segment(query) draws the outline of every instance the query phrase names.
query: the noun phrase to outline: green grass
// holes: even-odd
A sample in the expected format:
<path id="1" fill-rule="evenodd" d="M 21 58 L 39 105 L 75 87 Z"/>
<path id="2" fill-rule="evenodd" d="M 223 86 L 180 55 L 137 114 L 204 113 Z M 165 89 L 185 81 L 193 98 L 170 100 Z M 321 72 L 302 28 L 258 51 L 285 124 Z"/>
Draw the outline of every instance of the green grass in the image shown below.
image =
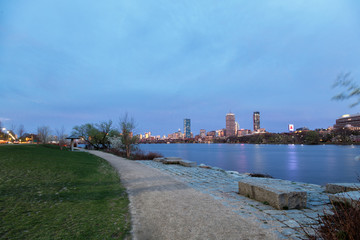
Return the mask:
<path id="1" fill-rule="evenodd" d="M 121 185 L 118 174 L 105 160 L 83 152 L 60 151 L 57 146 L 43 145 L 2 145 L 0 149 L 0 239 L 123 239 L 130 236 L 130 218 L 128 206 L 129 202 L 125 189 Z"/>

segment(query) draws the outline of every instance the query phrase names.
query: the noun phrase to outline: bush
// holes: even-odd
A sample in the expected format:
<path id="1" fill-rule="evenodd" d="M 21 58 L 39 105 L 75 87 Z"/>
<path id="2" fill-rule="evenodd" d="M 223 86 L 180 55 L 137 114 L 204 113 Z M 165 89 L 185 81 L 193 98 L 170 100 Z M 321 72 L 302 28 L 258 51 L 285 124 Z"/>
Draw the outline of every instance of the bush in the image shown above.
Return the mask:
<path id="1" fill-rule="evenodd" d="M 132 153 L 131 159 L 136 160 L 153 160 L 155 158 L 159 158 L 164 156 L 159 153 L 153 152 L 151 152 L 145 153 L 141 151 L 138 151 L 133 154 Z"/>
<path id="2" fill-rule="evenodd" d="M 319 225 L 311 227 L 315 235 L 311 235 L 305 230 L 304 230 L 307 235 L 310 239 L 318 239 L 331 240 L 335 239 L 340 240 L 356 240 L 360 239 L 360 198 L 358 199 L 352 199 L 350 203 L 332 203 L 332 208 L 330 213 L 325 213 L 317 219 Z M 358 179 L 360 182 L 360 178 L 358 175 Z M 357 191 L 360 191 L 358 188 Z"/>
<path id="3" fill-rule="evenodd" d="M 250 173 L 249 176 L 252 177 L 267 178 L 274 178 L 272 176 L 268 174 L 256 173 Z"/>
<path id="4" fill-rule="evenodd" d="M 143 151 L 139 150 L 135 151 L 137 152 L 132 153 L 129 159 L 134 160 L 152 160 L 155 158 L 163 157 L 164 156 L 159 153 L 152 152 L 144 153 Z M 105 150 L 105 151 L 121 157 L 126 158 L 126 152 L 124 151 L 118 150 L 120 149 L 110 148 L 112 149 Z"/>
<path id="5" fill-rule="evenodd" d="M 319 227 L 312 227 L 311 229 L 315 232 L 315 236 L 311 236 L 308 232 L 305 231 L 310 239 L 318 239 L 331 240 L 335 239 L 340 240 L 355 240 L 360 239 L 360 202 L 353 200 L 351 204 L 337 203 L 333 203 L 332 207 L 331 212 L 319 217 L 318 221 Z"/>

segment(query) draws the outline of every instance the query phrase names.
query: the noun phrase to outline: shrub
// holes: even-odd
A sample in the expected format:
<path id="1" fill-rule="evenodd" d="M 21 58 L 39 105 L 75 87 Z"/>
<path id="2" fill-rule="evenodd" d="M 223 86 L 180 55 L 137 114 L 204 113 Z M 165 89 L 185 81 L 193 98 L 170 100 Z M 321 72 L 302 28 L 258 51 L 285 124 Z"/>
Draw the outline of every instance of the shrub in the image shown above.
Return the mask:
<path id="1" fill-rule="evenodd" d="M 329 213 L 325 213 L 321 216 L 319 216 L 317 221 L 318 225 L 310 228 L 314 233 L 314 235 L 309 234 L 305 229 L 303 229 L 307 236 L 311 239 L 318 239 L 331 240 L 335 239 L 340 240 L 355 240 L 360 239 L 360 198 L 358 199 L 352 199 L 350 203 L 341 203 L 333 202 L 332 207 Z M 360 188 L 356 190 L 360 192 Z M 359 182 L 360 181 L 360 177 L 358 177 Z"/>
<path id="2" fill-rule="evenodd" d="M 314 226 L 310 228 L 316 233 L 312 236 L 306 231 L 307 236 L 311 239 L 318 239 L 331 240 L 335 239 L 342 240 L 353 240 L 360 239 L 360 202 L 353 200 L 351 204 L 337 203 L 333 203 L 332 207 L 331 212 L 318 217 L 318 226 L 316 227 Z"/>
<path id="3" fill-rule="evenodd" d="M 111 149 L 105 149 L 104 151 L 118 156 L 126 158 L 126 153 L 118 149 L 114 148 L 109 148 Z"/>
<path id="4" fill-rule="evenodd" d="M 159 153 L 153 152 L 151 152 L 145 153 L 141 151 L 138 151 L 133 154 L 132 153 L 131 159 L 136 160 L 153 160 L 155 158 L 159 158 L 164 156 Z"/>
<path id="5" fill-rule="evenodd" d="M 155 158 L 162 157 L 164 156 L 159 153 L 153 152 L 144 153 L 143 151 L 139 150 L 135 151 L 137 152 L 132 153 L 129 159 L 134 160 L 152 160 Z M 121 157 L 126 158 L 126 152 L 119 149 L 113 148 L 105 150 L 104 151 Z"/>
<path id="6" fill-rule="evenodd" d="M 252 177 L 267 178 L 274 178 L 272 176 L 268 174 L 256 173 L 250 173 L 249 176 Z"/>

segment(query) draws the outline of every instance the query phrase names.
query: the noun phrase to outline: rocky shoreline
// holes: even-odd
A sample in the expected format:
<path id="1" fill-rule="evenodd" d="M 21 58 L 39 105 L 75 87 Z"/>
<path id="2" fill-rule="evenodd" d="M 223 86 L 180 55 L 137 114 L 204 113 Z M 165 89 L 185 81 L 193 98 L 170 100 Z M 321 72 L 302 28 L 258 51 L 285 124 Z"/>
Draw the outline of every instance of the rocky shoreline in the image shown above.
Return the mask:
<path id="1" fill-rule="evenodd" d="M 273 179 L 277 186 L 290 186 L 295 190 L 306 192 L 307 198 L 306 208 L 302 209 L 278 210 L 271 206 L 266 202 L 260 202 L 239 194 L 238 187 L 238 182 L 245 179 L 254 180 L 259 179 L 250 177 L 249 174 L 242 174 L 235 171 L 226 171 L 222 169 L 201 164 L 197 167 L 187 167 L 176 164 L 164 164 L 158 159 L 154 161 L 136 161 L 142 164 L 158 169 L 184 182 L 189 186 L 199 191 L 209 195 L 223 204 L 242 217 L 247 219 L 251 219 L 256 222 L 266 229 L 270 229 L 274 232 L 282 239 L 301 239 L 305 237 L 304 230 L 309 233 L 313 232 L 311 226 L 316 225 L 318 216 L 330 211 L 331 206 L 329 198 L 332 194 L 326 192 L 326 188 L 320 185 L 296 182 L 278 179 Z"/>

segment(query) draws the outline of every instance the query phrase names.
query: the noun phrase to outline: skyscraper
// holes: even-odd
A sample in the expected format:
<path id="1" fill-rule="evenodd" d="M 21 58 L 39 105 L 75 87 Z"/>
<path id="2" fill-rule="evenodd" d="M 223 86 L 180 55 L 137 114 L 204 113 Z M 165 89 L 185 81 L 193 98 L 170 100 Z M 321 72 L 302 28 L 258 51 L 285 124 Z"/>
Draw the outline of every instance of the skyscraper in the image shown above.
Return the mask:
<path id="1" fill-rule="evenodd" d="M 257 132 L 260 128 L 260 112 L 254 112 L 253 115 L 253 126 L 254 132 Z"/>
<path id="2" fill-rule="evenodd" d="M 190 119 L 184 119 L 184 138 L 191 138 L 191 124 Z"/>
<path id="3" fill-rule="evenodd" d="M 234 136 L 235 134 L 235 115 L 232 113 L 228 113 L 226 116 L 226 137 Z"/>

